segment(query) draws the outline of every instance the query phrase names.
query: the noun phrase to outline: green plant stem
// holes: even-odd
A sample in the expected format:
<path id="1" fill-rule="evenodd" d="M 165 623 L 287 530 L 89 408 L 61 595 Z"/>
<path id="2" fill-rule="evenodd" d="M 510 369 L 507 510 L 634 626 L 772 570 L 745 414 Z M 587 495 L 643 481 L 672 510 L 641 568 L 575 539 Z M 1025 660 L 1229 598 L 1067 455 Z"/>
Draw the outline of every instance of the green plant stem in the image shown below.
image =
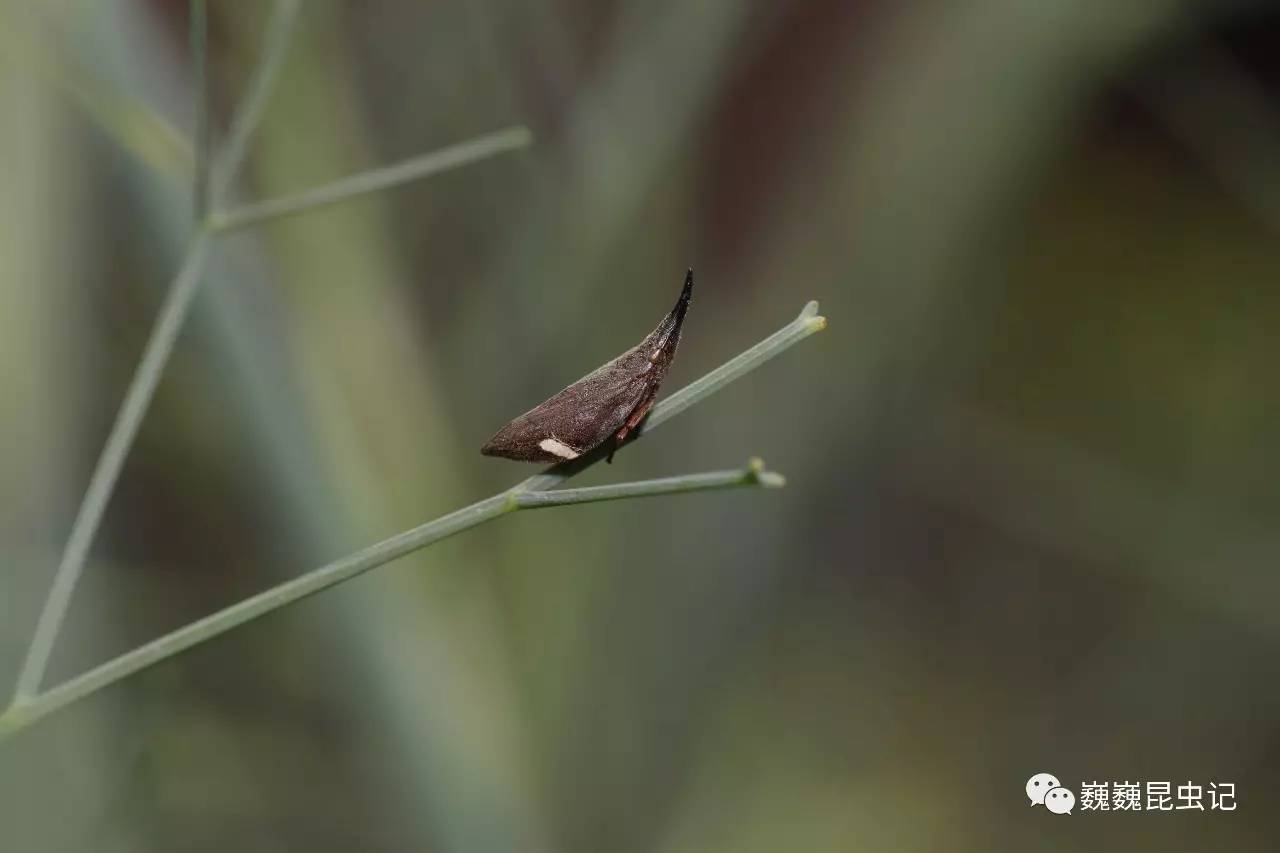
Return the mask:
<path id="1" fill-rule="evenodd" d="M 257 618 L 459 532 L 519 509 L 706 489 L 754 485 L 774 488 L 783 485 L 782 476 L 767 471 L 754 459 L 744 471 L 716 472 L 551 493 L 545 490 L 603 459 L 606 449 L 600 449 L 529 478 L 509 490 L 382 541 L 238 603 L 107 662 L 42 693 L 19 693 L 11 707 L 0 718 L 0 740 L 22 729 L 53 712 L 141 670 Z M 642 435 L 826 326 L 815 302 L 809 302 L 797 318 L 782 329 L 660 403 L 636 434 Z"/>
<path id="2" fill-rule="evenodd" d="M 205 233 L 199 232 L 189 246 L 181 266 L 170 288 L 136 371 L 127 390 L 74 521 L 48 597 L 39 618 L 31 645 L 20 671 L 15 692 L 15 703 L 35 694 L 41 684 L 55 640 L 61 628 L 72 594 L 82 572 L 88 552 L 128 453 L 136 436 L 197 290 L 209 239 Z"/>
<path id="3" fill-rule="evenodd" d="M 210 224 L 213 230 L 221 232 L 234 230 L 276 219 L 299 214 L 400 185 L 484 159 L 499 153 L 527 147 L 533 139 L 527 128 L 516 125 L 472 140 L 408 159 L 402 162 L 364 172 L 290 196 L 254 203 L 214 216 Z"/>
<path id="4" fill-rule="evenodd" d="M 516 508 L 504 494 L 484 500 L 388 539 L 237 603 L 126 653 L 34 697 L 16 703 L 0 717 L 0 739 L 106 686 L 265 614 L 302 599 L 433 542 L 497 517 Z"/>
<path id="5" fill-rule="evenodd" d="M 769 488 L 779 488 L 785 485 L 785 478 L 775 472 L 749 467 L 745 469 L 712 472 L 593 487 L 547 491 L 517 492 L 515 501 L 521 509 L 550 507 L 639 497 L 754 486 Z"/>
<path id="6" fill-rule="evenodd" d="M 205 256 L 214 232 L 206 220 L 206 226 L 196 231 L 169 290 L 160 314 L 96 466 L 69 535 L 68 543 L 37 625 L 33 641 L 21 669 L 14 695 L 15 704 L 37 693 L 54 644 L 99 525 L 122 468 L 198 290 Z M 422 178 L 529 143 L 528 130 L 513 128 L 383 169 L 358 175 L 340 183 L 347 191 L 329 195 L 316 203 L 297 198 L 290 204 L 289 214 L 303 213 L 317 204 L 331 204 L 364 192 Z M 219 174 L 234 174 L 238 165 L 231 157 L 219 159 Z M 244 148 L 230 153 L 243 156 Z"/>
<path id="7" fill-rule="evenodd" d="M 193 221 L 200 223 L 208 213 L 210 194 L 210 169 L 209 158 L 211 142 L 209 107 L 210 80 L 207 51 L 207 0 L 191 0 L 189 7 L 189 43 L 192 61 L 193 77 L 193 86 L 195 93 L 195 125 L 194 129 L 195 161 L 193 195 Z"/>
<path id="8" fill-rule="evenodd" d="M 214 232 L 212 217 L 207 217 L 194 232 L 168 291 L 156 322 L 94 470 L 77 514 L 15 687 L 12 705 L 21 705 L 39 692 L 55 643 L 107 505 L 200 284 L 203 266 Z M 240 167 L 247 150 L 247 142 L 261 116 L 286 51 L 298 4 L 297 0 L 278 0 L 266 44 L 266 52 L 254 75 L 248 95 L 235 111 L 231 144 L 210 166 L 202 166 L 197 144 L 196 192 L 224 193 Z M 524 128 L 512 128 L 393 166 L 357 175 L 300 198 L 290 199 L 288 214 L 301 213 L 321 205 L 335 203 L 358 194 L 421 178 L 529 143 L 529 132 Z M 203 3 L 192 0 L 192 41 L 195 57 L 203 65 L 205 25 Z M 197 125 L 206 122 L 204 97 L 199 95 Z"/>
<path id="9" fill-rule="evenodd" d="M 249 141 L 261 120 L 288 52 L 301 0 L 276 0 L 264 39 L 263 57 L 256 68 L 247 89 L 247 93 L 236 109 L 223 153 L 214 167 L 211 180 L 211 191 L 214 204 L 221 206 L 246 156 Z"/>
<path id="10" fill-rule="evenodd" d="M 199 287 L 204 260 L 210 245 L 210 231 L 204 226 L 197 227 L 167 293 L 159 315 L 94 470 L 76 516 L 49 594 L 39 617 L 31 645 L 21 667 L 14 693 L 15 706 L 39 691 L 55 643 L 105 509 Z M 205 67 L 207 11 L 203 0 L 192 0 L 190 8 L 192 49 L 197 91 L 195 194 L 197 222 L 204 222 L 211 171 L 234 176 L 245 152 L 243 145 L 226 151 L 211 168 L 207 150 L 201 150 L 208 135 L 206 71 Z M 233 124 L 251 129 L 257 119 L 243 115 L 258 112 L 267 95 L 263 90 L 273 78 L 257 72 L 250 97 L 238 108 Z M 278 38 L 267 46 L 278 55 L 287 50 L 287 38 Z M 259 68 L 279 63 L 279 57 L 265 56 Z M 277 9 L 290 4 L 293 0 L 278 0 Z"/>

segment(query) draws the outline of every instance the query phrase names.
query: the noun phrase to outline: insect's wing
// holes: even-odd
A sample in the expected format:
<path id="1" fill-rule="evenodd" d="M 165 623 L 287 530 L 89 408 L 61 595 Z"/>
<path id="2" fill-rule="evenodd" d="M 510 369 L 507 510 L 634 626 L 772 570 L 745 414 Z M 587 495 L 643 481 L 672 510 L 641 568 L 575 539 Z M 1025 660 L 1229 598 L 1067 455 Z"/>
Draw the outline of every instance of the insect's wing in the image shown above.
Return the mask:
<path id="1" fill-rule="evenodd" d="M 636 347 L 589 374 L 504 426 L 480 451 L 485 454 L 525 461 L 557 462 L 575 458 L 598 446 L 615 433 L 644 398 L 650 387 L 645 355 L 641 347 Z"/>

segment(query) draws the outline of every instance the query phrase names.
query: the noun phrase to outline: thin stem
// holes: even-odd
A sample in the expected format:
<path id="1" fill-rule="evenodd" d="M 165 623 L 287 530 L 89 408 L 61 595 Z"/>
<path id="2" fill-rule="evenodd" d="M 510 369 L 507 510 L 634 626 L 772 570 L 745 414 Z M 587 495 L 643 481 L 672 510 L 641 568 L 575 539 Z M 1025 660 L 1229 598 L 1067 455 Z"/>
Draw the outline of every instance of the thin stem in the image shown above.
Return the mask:
<path id="1" fill-rule="evenodd" d="M 31 697 L 39 690 L 48 662 L 90 547 L 124 463 L 196 293 L 204 258 L 213 230 L 207 226 L 198 230 L 170 288 L 164 306 L 96 467 L 69 536 L 69 540 L 36 629 L 14 693 L 15 705 Z M 528 130 L 515 128 L 381 170 L 359 175 L 340 183 L 348 185 L 348 191 L 336 194 L 322 203 L 334 203 L 366 191 L 372 191 L 404 181 L 425 177 L 528 142 Z M 304 204 L 288 212 L 301 213 L 315 206 Z M 388 170 L 397 173 L 390 180 L 385 176 Z"/>
<path id="2" fill-rule="evenodd" d="M 214 166 L 211 189 L 215 203 L 221 205 L 247 153 L 249 140 L 259 124 L 271 95 L 274 91 L 276 79 L 287 55 L 301 0 L 276 0 L 264 40 L 263 55 L 249 84 L 247 93 L 233 117 L 226 146 Z"/>
<path id="3" fill-rule="evenodd" d="M 745 470 L 709 473 L 552 493 L 529 486 L 545 480 L 563 481 L 603 458 L 603 452 L 594 452 L 555 468 L 556 472 L 537 475 L 504 492 L 397 535 L 219 611 L 105 663 L 39 695 L 21 694 L 0 718 L 0 739 L 28 726 L 47 715 L 128 676 L 259 617 L 293 603 L 454 534 L 520 509 L 676 492 L 750 485 L 777 488 L 785 482 L 780 475 L 764 470 L 763 463 L 753 459 Z M 825 319 L 817 315 L 817 302 L 810 302 L 793 323 L 670 397 L 661 418 L 650 417 L 640 432 L 646 432 L 825 326 Z"/>
<path id="4" fill-rule="evenodd" d="M 516 494 L 516 503 L 521 508 L 538 508 L 651 496 L 752 486 L 779 488 L 785 485 L 785 478 L 776 472 L 766 471 L 761 464 L 744 469 L 711 472 L 593 487 L 547 491 L 520 492 Z"/>
<path id="5" fill-rule="evenodd" d="M 195 156 L 193 199 L 194 222 L 203 221 L 209 209 L 210 166 L 209 157 L 211 140 L 209 114 L 209 99 L 210 79 L 207 54 L 207 4 L 205 0 L 191 0 L 189 7 L 189 41 L 193 68 L 192 72 L 195 95 L 195 126 L 194 130 Z"/>
<path id="6" fill-rule="evenodd" d="M 110 497 L 196 293 L 209 238 L 201 231 L 196 235 L 170 288 L 158 319 L 107 439 L 74 522 L 48 598 L 39 618 L 32 643 L 20 672 L 15 693 L 15 703 L 36 694 L 42 681 L 54 643 L 62 625 L 73 592 L 83 570 L 85 559 Z"/>
<path id="7" fill-rule="evenodd" d="M 793 322 L 733 359 L 677 392 L 656 406 L 637 432 L 637 438 L 704 399 L 743 375 L 750 372 L 806 337 L 826 328 L 826 318 L 818 314 L 819 306 L 818 301 L 809 301 Z"/>
<path id="8" fill-rule="evenodd" d="M 517 509 L 505 494 L 500 494 L 400 534 L 237 603 L 113 659 L 33 698 L 16 704 L 0 718 L 0 738 L 27 726 L 43 717 L 119 680 L 272 611 L 300 600 L 427 545 Z"/>
<path id="9" fill-rule="evenodd" d="M 207 227 L 198 227 L 166 295 L 165 301 L 93 473 L 77 515 L 15 687 L 15 705 L 39 691 L 55 643 L 105 509 L 196 294 L 211 235 Z M 192 0 L 190 11 L 190 34 L 196 91 L 195 221 L 203 222 L 208 210 L 210 173 L 208 143 L 207 12 L 205 0 Z M 267 49 L 246 102 L 237 110 L 238 146 L 219 158 L 218 173 L 231 176 L 237 168 L 249 133 L 256 124 L 275 73 L 262 67 L 277 67 L 286 48 L 296 0 L 279 0 Z"/>
<path id="10" fill-rule="evenodd" d="M 221 232 L 235 230 L 266 221 L 304 213 L 363 195 L 394 187 L 484 159 L 503 152 L 527 147 L 533 138 L 526 127 L 515 126 L 387 166 L 362 172 L 294 195 L 250 204 L 212 217 L 210 225 L 213 230 Z"/>

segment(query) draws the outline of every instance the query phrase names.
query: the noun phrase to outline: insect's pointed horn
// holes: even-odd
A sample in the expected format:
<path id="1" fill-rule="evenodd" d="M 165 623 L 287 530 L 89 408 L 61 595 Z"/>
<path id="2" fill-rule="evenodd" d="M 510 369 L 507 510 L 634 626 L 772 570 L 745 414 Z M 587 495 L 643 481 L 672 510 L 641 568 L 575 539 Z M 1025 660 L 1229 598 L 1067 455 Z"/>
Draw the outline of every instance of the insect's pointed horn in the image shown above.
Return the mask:
<path id="1" fill-rule="evenodd" d="M 671 316 L 676 319 L 677 324 L 682 321 L 684 316 L 691 301 L 693 285 L 693 268 L 688 268 L 681 293 L 676 304 L 671 312 Z"/>
<path id="2" fill-rule="evenodd" d="M 646 340 L 654 345 L 659 350 L 667 348 L 671 339 L 678 341 L 681 328 L 691 300 L 693 281 L 693 271 L 691 267 L 687 271 L 685 281 L 679 299 L 671 311 L 662 320 L 657 327 Z"/>

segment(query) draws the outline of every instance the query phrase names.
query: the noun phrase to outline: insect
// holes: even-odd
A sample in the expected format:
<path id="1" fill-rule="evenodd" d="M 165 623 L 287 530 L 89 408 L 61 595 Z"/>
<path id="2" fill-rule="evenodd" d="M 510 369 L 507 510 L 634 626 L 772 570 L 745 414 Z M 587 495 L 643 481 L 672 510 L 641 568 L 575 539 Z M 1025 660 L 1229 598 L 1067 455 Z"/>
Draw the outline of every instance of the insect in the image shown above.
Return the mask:
<path id="1" fill-rule="evenodd" d="M 677 303 L 652 332 L 639 344 L 580 379 L 506 425 L 481 448 L 482 454 L 532 462 L 561 462 L 574 459 L 613 439 L 608 461 L 630 432 L 638 426 L 652 406 L 665 375 L 674 357 L 692 294 L 693 270 L 689 268 Z"/>

